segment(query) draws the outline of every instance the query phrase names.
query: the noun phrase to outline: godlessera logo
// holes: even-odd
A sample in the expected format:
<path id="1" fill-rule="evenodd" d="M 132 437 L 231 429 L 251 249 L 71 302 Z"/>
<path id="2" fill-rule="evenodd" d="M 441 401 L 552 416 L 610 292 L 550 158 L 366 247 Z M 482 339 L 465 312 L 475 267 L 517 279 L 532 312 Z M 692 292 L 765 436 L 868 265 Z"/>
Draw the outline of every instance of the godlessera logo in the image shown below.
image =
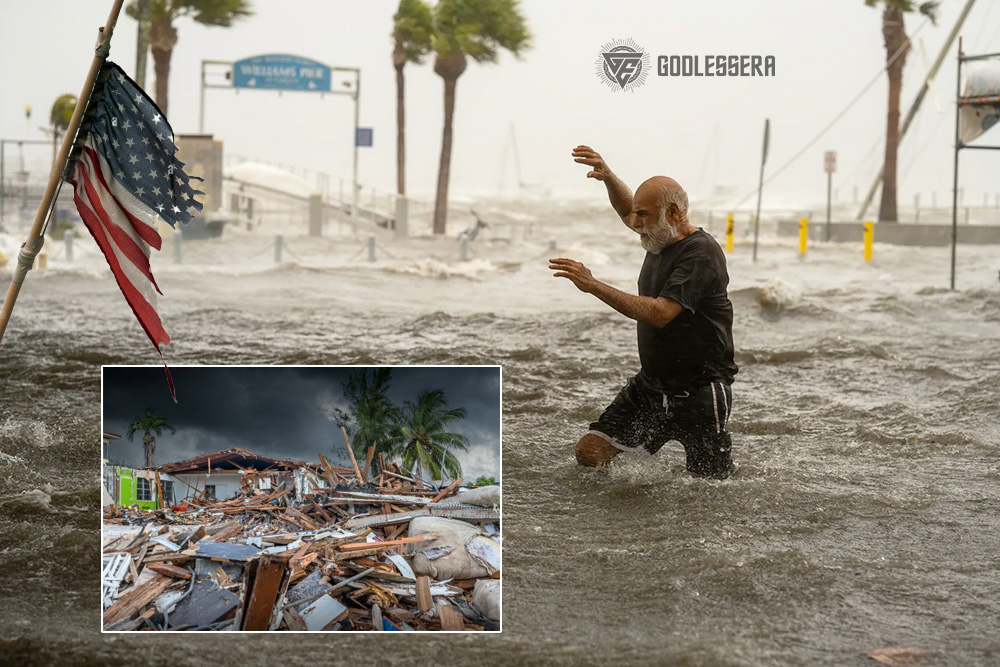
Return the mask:
<path id="1" fill-rule="evenodd" d="M 614 40 L 603 45 L 596 61 L 597 76 L 614 90 L 631 90 L 643 84 L 650 69 L 650 56 L 632 39 L 626 40 Z"/>
<path id="2" fill-rule="evenodd" d="M 756 76 L 775 77 L 775 57 L 771 55 L 721 55 L 661 55 L 657 57 L 657 75 L 663 77 L 745 77 Z M 614 40 L 603 45 L 596 61 L 597 76 L 614 90 L 633 90 L 643 84 L 650 70 L 650 55 L 635 42 L 629 40 Z"/>

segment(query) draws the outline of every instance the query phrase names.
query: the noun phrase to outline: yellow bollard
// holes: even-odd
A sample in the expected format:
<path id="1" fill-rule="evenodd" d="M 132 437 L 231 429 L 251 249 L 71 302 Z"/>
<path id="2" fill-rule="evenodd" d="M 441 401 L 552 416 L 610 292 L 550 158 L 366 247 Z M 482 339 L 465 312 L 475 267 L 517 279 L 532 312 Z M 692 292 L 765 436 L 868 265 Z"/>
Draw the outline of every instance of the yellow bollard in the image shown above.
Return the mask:
<path id="1" fill-rule="evenodd" d="M 804 255 L 807 251 L 808 229 L 808 219 L 804 218 L 800 219 L 799 242 L 799 249 L 800 255 Z"/>
<path id="2" fill-rule="evenodd" d="M 874 233 L 874 223 L 869 221 L 864 223 L 864 260 L 869 262 L 872 258 L 872 248 Z"/>
<path id="3" fill-rule="evenodd" d="M 734 217 L 732 214 L 728 214 L 726 220 L 726 253 L 733 253 L 734 243 Z"/>

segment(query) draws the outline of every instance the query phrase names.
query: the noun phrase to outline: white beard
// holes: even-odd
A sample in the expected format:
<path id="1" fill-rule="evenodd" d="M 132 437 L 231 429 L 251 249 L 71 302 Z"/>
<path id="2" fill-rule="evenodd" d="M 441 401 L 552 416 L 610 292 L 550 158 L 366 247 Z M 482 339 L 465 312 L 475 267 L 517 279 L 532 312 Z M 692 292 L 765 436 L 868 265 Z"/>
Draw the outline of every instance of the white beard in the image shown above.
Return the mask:
<path id="1" fill-rule="evenodd" d="M 665 214 L 661 214 L 657 226 L 648 231 L 645 236 L 641 236 L 641 244 L 643 249 L 654 254 L 658 254 L 667 246 L 675 242 L 679 236 L 678 230 L 667 220 Z"/>

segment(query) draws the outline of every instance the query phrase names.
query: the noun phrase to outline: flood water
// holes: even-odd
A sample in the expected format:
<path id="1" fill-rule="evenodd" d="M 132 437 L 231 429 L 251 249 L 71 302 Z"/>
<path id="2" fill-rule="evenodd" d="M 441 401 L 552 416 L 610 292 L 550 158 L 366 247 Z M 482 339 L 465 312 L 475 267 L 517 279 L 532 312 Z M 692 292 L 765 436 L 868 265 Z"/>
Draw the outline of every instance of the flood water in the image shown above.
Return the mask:
<path id="1" fill-rule="evenodd" d="M 865 665 L 865 651 L 892 646 L 923 648 L 927 664 L 1000 664 L 1000 462 L 1000 247 L 960 247 L 959 292 L 948 292 L 948 249 L 876 246 L 874 262 L 864 265 L 860 244 L 814 247 L 805 261 L 797 258 L 796 241 L 765 236 L 756 265 L 744 239 L 730 258 L 738 372 L 730 426 L 740 473 L 724 483 L 687 477 L 681 446 L 671 442 L 656 455 L 619 456 L 609 474 L 578 468 L 571 446 L 637 368 L 634 324 L 548 272 L 545 260 L 554 254 L 583 260 L 601 278 L 632 292 L 643 254 L 634 235 L 596 205 L 524 208 L 537 217 L 532 237 L 508 243 L 477 239 L 469 262 L 459 262 L 455 240 L 383 238 L 378 261 L 367 263 L 363 237 L 313 239 L 287 234 L 285 264 L 274 266 L 267 237 L 246 234 L 185 245 L 184 264 L 173 264 L 169 242 L 153 268 L 165 297 L 159 308 L 173 340 L 165 355 L 171 364 L 503 364 L 504 610 L 500 636 L 104 635 L 99 633 L 100 365 L 156 362 L 154 353 L 88 238 L 77 243 L 78 261 L 29 274 L 0 353 L 0 664 L 162 665 L 245 664 L 498 664 Z"/>

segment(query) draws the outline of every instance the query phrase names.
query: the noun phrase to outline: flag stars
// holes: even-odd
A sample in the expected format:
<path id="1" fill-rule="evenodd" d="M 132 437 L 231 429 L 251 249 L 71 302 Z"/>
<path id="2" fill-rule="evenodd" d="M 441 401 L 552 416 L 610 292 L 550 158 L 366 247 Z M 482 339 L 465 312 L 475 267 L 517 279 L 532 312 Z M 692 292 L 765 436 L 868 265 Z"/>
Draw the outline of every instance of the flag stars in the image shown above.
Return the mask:
<path id="1" fill-rule="evenodd" d="M 136 104 L 140 104 L 142 100 L 142 96 L 141 93 L 137 93 L 134 98 Z"/>
<path id="2" fill-rule="evenodd" d="M 148 137 L 144 135 L 141 140 L 142 144 L 147 146 L 149 145 L 149 141 Z"/>
<path id="3" fill-rule="evenodd" d="M 143 196 L 145 193 L 145 189 L 139 186 L 136 190 L 136 194 L 139 196 Z"/>
<path id="4" fill-rule="evenodd" d="M 155 114 L 152 119 L 153 123 L 158 125 L 161 119 L 161 118 L 160 114 Z M 157 136 L 162 139 L 162 135 L 158 134 Z"/>
<path id="5" fill-rule="evenodd" d="M 156 177 L 157 174 L 155 170 L 151 169 L 150 168 L 149 175 L 149 176 L 151 179 Z"/>
<path id="6" fill-rule="evenodd" d="M 122 125 L 123 129 L 127 132 L 131 127 L 131 123 L 126 117 L 126 119 Z"/>
<path id="7" fill-rule="evenodd" d="M 151 153 L 147 153 L 145 157 L 146 160 L 151 162 L 152 160 L 153 162 L 154 157 Z"/>
<path id="8" fill-rule="evenodd" d="M 117 139 L 112 139 L 112 144 L 113 148 L 117 149 L 119 146 L 120 145 Z"/>
<path id="9" fill-rule="evenodd" d="M 132 147 L 134 146 L 134 140 L 130 137 L 126 139 L 126 145 L 131 148 Z"/>
<path id="10" fill-rule="evenodd" d="M 153 193 L 154 194 L 158 196 L 162 194 L 162 192 L 158 186 L 154 186 L 152 191 Z"/>
<path id="11" fill-rule="evenodd" d="M 156 207 L 157 211 L 161 214 L 164 210 L 164 206 L 162 204 L 158 204 Z"/>
<path id="12" fill-rule="evenodd" d="M 141 174 L 139 171 L 135 171 L 133 174 L 133 178 L 136 180 L 140 180 L 141 178 Z"/>
<path id="13" fill-rule="evenodd" d="M 134 153 L 129 159 L 129 163 L 133 165 L 137 163 L 139 161 L 138 160 Z"/>
<path id="14" fill-rule="evenodd" d="M 175 213 L 180 213 L 182 212 L 180 208 L 179 209 L 176 205 L 174 206 L 173 206 L 171 210 Z"/>

